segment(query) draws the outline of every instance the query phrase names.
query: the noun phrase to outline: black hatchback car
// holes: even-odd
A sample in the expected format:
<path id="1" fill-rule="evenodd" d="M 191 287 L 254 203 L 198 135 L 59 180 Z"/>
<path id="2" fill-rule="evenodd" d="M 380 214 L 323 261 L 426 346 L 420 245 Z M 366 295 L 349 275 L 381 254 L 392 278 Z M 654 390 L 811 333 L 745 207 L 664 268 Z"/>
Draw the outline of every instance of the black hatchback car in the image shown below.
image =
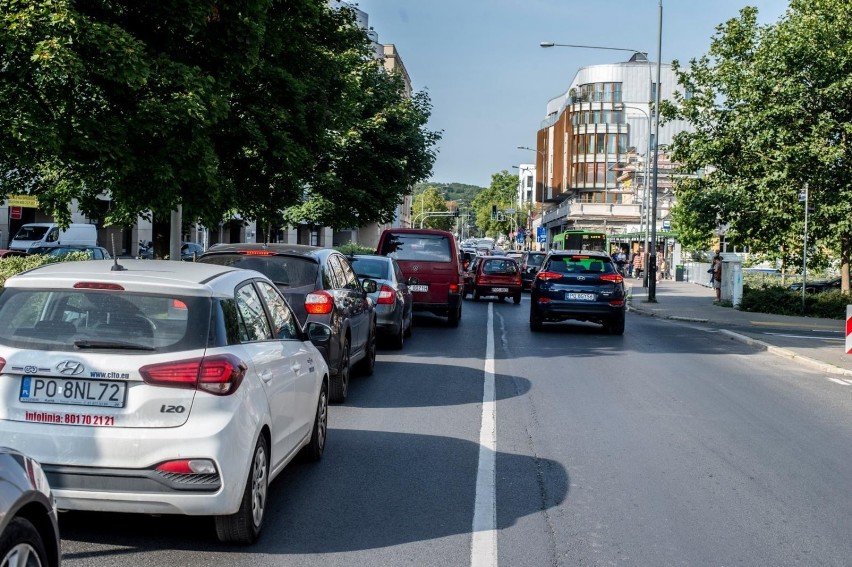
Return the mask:
<path id="1" fill-rule="evenodd" d="M 524 251 L 519 261 L 520 268 L 524 291 L 531 288 L 532 283 L 546 256 L 546 252 L 530 251 Z"/>
<path id="2" fill-rule="evenodd" d="M 313 320 L 328 325 L 332 330 L 332 338 L 327 349 L 319 348 L 328 364 L 331 377 L 330 397 L 333 402 L 344 402 L 348 392 L 351 366 L 356 363 L 364 375 L 372 375 L 376 354 L 376 315 L 374 305 L 367 295 L 376 291 L 377 281 L 368 279 L 359 280 L 348 258 L 335 250 L 304 245 L 274 244 L 219 244 L 212 247 L 198 258 L 197 262 L 215 264 L 255 270 L 269 277 L 284 295 L 302 325 Z"/>
<path id="3" fill-rule="evenodd" d="M 531 286 L 530 328 L 533 332 L 541 330 L 544 322 L 558 322 L 571 319 L 599 323 L 611 334 L 622 335 L 625 329 L 626 293 L 624 282 L 611 258 L 603 253 L 584 251 L 560 251 L 549 253 Z"/>

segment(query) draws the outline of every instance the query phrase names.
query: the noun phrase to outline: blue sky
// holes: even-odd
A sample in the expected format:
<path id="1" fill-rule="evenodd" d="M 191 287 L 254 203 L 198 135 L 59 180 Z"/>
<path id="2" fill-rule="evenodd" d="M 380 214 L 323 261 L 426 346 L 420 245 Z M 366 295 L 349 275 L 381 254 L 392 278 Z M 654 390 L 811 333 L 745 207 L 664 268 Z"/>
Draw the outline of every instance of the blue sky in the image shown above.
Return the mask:
<path id="1" fill-rule="evenodd" d="M 536 130 L 545 113 L 547 100 L 564 92 L 581 66 L 627 60 L 631 54 L 610 51 L 539 47 L 540 41 L 620 47 L 649 52 L 650 59 L 657 60 L 658 0 L 355 0 L 359 8 L 369 14 L 369 24 L 378 34 L 379 42 L 395 44 L 410 75 L 415 90 L 427 90 L 434 105 L 429 128 L 443 131 L 431 180 L 489 186 L 492 174 L 522 163 L 533 162 L 535 154 L 516 146 L 534 147 Z M 733 17 L 746 5 L 757 6 L 762 23 L 776 22 L 787 10 L 787 0 L 663 0 L 662 60 L 686 62 L 707 52 L 716 26 Z"/>

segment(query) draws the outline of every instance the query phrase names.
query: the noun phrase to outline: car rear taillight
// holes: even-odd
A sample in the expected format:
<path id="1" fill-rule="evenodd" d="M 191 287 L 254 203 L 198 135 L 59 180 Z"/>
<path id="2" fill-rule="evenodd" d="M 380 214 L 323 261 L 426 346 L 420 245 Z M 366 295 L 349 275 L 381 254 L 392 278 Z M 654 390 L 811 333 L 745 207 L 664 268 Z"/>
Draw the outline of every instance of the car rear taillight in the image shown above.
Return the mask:
<path id="1" fill-rule="evenodd" d="M 624 300 L 611 300 L 613 301 L 609 301 L 609 305 L 612 306 L 616 307 L 620 307 L 624 305 Z"/>
<path id="2" fill-rule="evenodd" d="M 242 250 L 237 253 L 242 255 L 255 256 L 271 256 L 275 255 L 275 252 L 268 250 Z"/>
<path id="3" fill-rule="evenodd" d="M 214 463 L 207 459 L 183 459 L 179 460 L 169 461 L 162 463 L 156 467 L 157 471 L 176 474 L 212 474 L 216 473 L 216 469 Z"/>
<path id="4" fill-rule="evenodd" d="M 619 283 L 623 282 L 623 277 L 618 274 L 606 274 L 599 276 L 599 280 L 610 281 L 614 283 Z"/>
<path id="5" fill-rule="evenodd" d="M 549 303 L 551 302 L 551 298 L 547 297 L 539 297 L 537 300 L 538 303 Z"/>
<path id="6" fill-rule="evenodd" d="M 557 279 L 561 279 L 563 277 L 563 273 L 558 272 L 541 271 L 536 275 L 537 279 L 542 279 L 540 280 L 545 281 Z"/>
<path id="7" fill-rule="evenodd" d="M 6 360 L 2 358 L 0 358 L 0 371 L 1 373 L 6 363 Z"/>
<path id="8" fill-rule="evenodd" d="M 322 291 L 316 291 L 306 295 L 305 300 L 305 308 L 308 314 L 317 314 L 322 315 L 331 313 L 333 309 L 333 297 L 328 292 Z"/>
<path id="9" fill-rule="evenodd" d="M 78 289 L 108 290 L 115 291 L 124 291 L 124 289 L 121 285 L 112 283 L 94 282 L 78 282 L 73 285 L 73 288 Z"/>
<path id="10" fill-rule="evenodd" d="M 449 293 L 452 294 L 458 294 L 460 290 L 460 286 L 456 283 L 453 283 L 449 284 Z"/>
<path id="11" fill-rule="evenodd" d="M 139 371 L 144 381 L 151 385 L 201 390 L 216 395 L 228 395 L 236 391 L 243 379 L 247 369 L 246 364 L 234 355 L 224 354 L 188 360 L 155 364 L 144 366 Z"/>
<path id="12" fill-rule="evenodd" d="M 395 303 L 395 295 L 394 290 L 390 287 L 386 285 L 382 285 L 379 291 L 378 295 L 378 299 L 377 303 L 380 304 L 386 305 Z"/>

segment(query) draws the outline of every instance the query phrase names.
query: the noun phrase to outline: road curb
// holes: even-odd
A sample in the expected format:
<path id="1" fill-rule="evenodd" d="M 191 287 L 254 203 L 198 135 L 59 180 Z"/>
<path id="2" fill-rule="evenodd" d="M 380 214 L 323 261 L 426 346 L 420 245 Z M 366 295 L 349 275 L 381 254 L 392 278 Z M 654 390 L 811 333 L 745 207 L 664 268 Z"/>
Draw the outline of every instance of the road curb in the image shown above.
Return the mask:
<path id="1" fill-rule="evenodd" d="M 740 342 L 761 348 L 769 353 L 816 368 L 827 373 L 846 376 L 852 376 L 852 371 L 829 364 L 797 353 L 788 349 L 778 347 L 726 329 L 719 329 L 720 333 Z M 685 322 L 708 323 L 709 319 L 662 315 L 633 306 L 632 302 L 628 302 L 628 310 L 638 314 L 663 319 Z M 633 299 L 631 294 L 628 299 Z"/>

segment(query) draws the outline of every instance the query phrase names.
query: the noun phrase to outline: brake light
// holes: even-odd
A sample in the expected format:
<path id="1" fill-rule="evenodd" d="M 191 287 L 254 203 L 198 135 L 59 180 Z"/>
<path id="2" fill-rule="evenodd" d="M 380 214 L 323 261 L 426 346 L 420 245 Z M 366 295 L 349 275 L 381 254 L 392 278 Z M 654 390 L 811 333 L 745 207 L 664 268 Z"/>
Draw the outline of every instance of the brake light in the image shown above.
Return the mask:
<path id="1" fill-rule="evenodd" d="M 618 274 L 606 274 L 599 276 L 600 280 L 608 281 L 612 281 L 614 283 L 619 283 L 623 282 L 623 277 Z"/>
<path id="2" fill-rule="evenodd" d="M 6 363 L 6 360 L 2 358 L 0 358 L 0 371 L 1 373 Z"/>
<path id="3" fill-rule="evenodd" d="M 171 302 L 171 308 L 176 309 L 182 310 L 186 310 L 187 308 L 186 304 L 182 301 L 177 299 L 172 299 Z"/>
<path id="4" fill-rule="evenodd" d="M 113 283 L 91 282 L 79 282 L 74 284 L 74 289 L 84 289 L 103 290 L 124 291 L 124 289 L 121 285 Z"/>
<path id="5" fill-rule="evenodd" d="M 234 355 L 225 354 L 182 361 L 162 363 L 143 366 L 139 371 L 144 381 L 149 384 L 159 386 L 201 390 L 216 395 L 227 395 L 236 391 L 243 379 L 247 368 L 246 364 Z"/>
<path id="6" fill-rule="evenodd" d="M 270 256 L 275 255 L 275 252 L 267 250 L 243 250 L 238 252 L 239 254 L 252 256 Z"/>
<path id="7" fill-rule="evenodd" d="M 609 305 L 616 307 L 620 307 L 624 305 L 624 300 L 611 300 L 610 302 L 609 300 Z"/>
<path id="8" fill-rule="evenodd" d="M 539 297 L 537 300 L 538 303 L 549 303 L 551 302 L 551 298 L 547 297 Z"/>
<path id="9" fill-rule="evenodd" d="M 452 294 L 457 294 L 460 292 L 460 288 L 459 284 L 455 283 L 451 283 L 450 285 L 449 283 L 449 293 Z"/>
<path id="10" fill-rule="evenodd" d="M 563 273 L 558 272 L 539 271 L 536 277 L 544 281 L 552 280 L 556 279 L 560 279 L 563 277 Z"/>
<path id="11" fill-rule="evenodd" d="M 316 291 L 306 295 L 305 302 L 305 308 L 308 314 L 318 314 L 322 315 L 331 313 L 333 309 L 333 297 L 328 292 L 322 291 Z"/>
<path id="12" fill-rule="evenodd" d="M 395 295 L 394 290 L 390 287 L 386 285 L 382 285 L 381 289 L 379 291 L 377 304 L 395 304 Z"/>

